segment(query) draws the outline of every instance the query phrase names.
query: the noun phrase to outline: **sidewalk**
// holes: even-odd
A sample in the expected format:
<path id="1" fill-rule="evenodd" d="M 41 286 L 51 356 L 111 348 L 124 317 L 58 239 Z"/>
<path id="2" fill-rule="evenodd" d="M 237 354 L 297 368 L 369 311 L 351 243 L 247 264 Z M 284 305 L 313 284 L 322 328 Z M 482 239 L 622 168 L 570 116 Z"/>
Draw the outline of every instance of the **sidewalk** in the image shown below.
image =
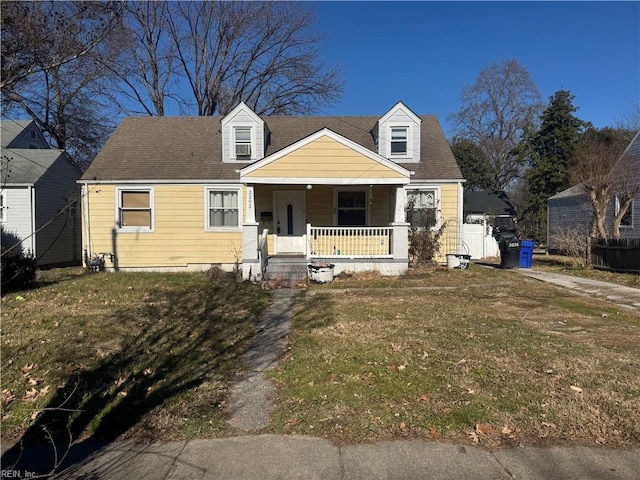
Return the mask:
<path id="1" fill-rule="evenodd" d="M 514 480 L 591 480 L 637 480 L 640 476 L 640 450 L 609 450 L 601 448 L 572 447 L 550 448 L 521 447 L 490 452 L 481 448 L 457 446 L 433 441 L 397 441 L 338 447 L 324 439 L 300 436 L 260 435 L 225 439 L 195 440 L 189 442 L 145 445 L 117 442 L 105 446 L 86 444 L 71 452 L 69 460 L 74 464 L 55 477 L 60 479 L 159 480 L 260 480 L 282 479 L 327 480 L 427 479 L 450 480 L 477 479 Z M 30 474 L 45 474 L 46 470 L 38 470 L 40 461 L 51 455 L 51 449 L 28 450 L 21 467 L 16 470 L 25 478 Z M 3 478 L 9 466 L 3 462 Z"/>
<path id="2" fill-rule="evenodd" d="M 570 290 L 576 293 L 605 300 L 626 309 L 640 311 L 640 289 L 625 286 L 591 279 L 568 275 L 551 272 L 540 271 L 528 269 L 513 269 L 517 272 L 528 277 L 553 284 Z"/>

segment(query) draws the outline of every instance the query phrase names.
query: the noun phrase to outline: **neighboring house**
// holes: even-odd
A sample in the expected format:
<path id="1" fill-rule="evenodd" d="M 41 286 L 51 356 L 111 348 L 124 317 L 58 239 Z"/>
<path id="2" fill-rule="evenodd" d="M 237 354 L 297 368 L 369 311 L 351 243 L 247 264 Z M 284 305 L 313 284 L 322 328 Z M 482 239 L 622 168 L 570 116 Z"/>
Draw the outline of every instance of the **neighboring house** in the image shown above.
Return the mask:
<path id="1" fill-rule="evenodd" d="M 549 198 L 547 202 L 548 228 L 548 247 L 550 251 L 562 250 L 565 242 L 571 237 L 580 236 L 585 238 L 589 233 L 593 216 L 593 211 L 589 199 L 581 191 L 580 186 L 573 186 Z M 640 237 L 640 196 L 636 196 L 621 222 L 620 233 L 622 238 L 635 238 Z M 624 151 L 623 155 L 628 155 L 635 164 L 634 176 L 640 171 L 640 130 Z M 605 225 L 611 226 L 613 218 L 619 208 L 618 198 L 615 194 L 607 210 Z M 639 183 L 640 178 L 636 178 Z"/>
<path id="2" fill-rule="evenodd" d="M 78 204 L 68 209 L 69 202 L 78 199 L 79 189 L 77 183 L 80 173 L 63 151 L 50 148 L 33 121 L 0 120 L 1 149 L 0 194 L 0 223 L 3 233 L 3 246 L 12 246 L 19 243 L 23 251 L 31 253 L 36 257 L 38 266 L 53 266 L 81 264 L 81 236 Z"/>
<path id="3" fill-rule="evenodd" d="M 476 223 L 485 220 L 490 221 L 494 216 L 506 215 L 515 216 L 516 213 L 513 206 L 504 192 L 474 191 L 464 191 L 463 212 L 465 223 Z"/>
<path id="4" fill-rule="evenodd" d="M 378 270 L 385 274 L 401 274 L 408 269 L 408 225 L 404 219 L 408 195 L 414 195 L 417 208 L 437 210 L 438 222 L 462 216 L 462 176 L 435 116 L 418 116 L 400 102 L 381 117 L 260 117 L 242 102 L 225 117 L 129 117 L 121 123 L 80 181 L 84 192 L 84 246 L 89 256 L 105 254 L 107 270 L 201 270 L 215 265 L 227 269 L 239 268 L 246 279 L 262 279 L 267 258 L 284 257 L 303 263 L 325 261 L 335 264 L 335 271 Z"/>

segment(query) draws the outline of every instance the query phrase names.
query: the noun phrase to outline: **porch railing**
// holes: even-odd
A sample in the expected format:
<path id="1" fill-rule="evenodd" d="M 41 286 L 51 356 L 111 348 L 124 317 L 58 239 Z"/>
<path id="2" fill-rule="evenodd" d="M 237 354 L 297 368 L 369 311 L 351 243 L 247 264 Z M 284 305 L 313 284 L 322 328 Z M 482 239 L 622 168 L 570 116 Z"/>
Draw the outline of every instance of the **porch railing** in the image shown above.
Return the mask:
<path id="1" fill-rule="evenodd" d="M 264 279 L 266 275 L 267 264 L 268 258 L 268 229 L 264 229 L 261 237 L 259 241 L 258 250 L 258 255 L 260 264 L 261 278 Z"/>
<path id="2" fill-rule="evenodd" d="M 391 244 L 393 227 L 315 227 L 307 225 L 308 252 L 311 259 L 319 257 L 326 258 L 346 256 L 368 258 L 372 257 L 385 258 L 392 258 Z"/>

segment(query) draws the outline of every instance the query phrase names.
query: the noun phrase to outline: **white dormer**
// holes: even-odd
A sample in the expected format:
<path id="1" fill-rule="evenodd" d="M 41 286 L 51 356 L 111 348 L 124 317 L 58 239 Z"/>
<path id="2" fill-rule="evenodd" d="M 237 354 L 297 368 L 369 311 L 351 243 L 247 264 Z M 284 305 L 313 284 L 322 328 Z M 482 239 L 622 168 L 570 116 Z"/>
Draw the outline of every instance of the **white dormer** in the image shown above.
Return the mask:
<path id="1" fill-rule="evenodd" d="M 421 119 L 406 106 L 401 102 L 397 102 L 384 116 L 379 119 L 376 127 L 373 131 L 378 148 L 378 154 L 391 160 L 403 163 L 420 162 L 420 133 Z"/>
<path id="2" fill-rule="evenodd" d="M 222 130 L 222 154 L 223 162 L 252 162 L 263 158 L 265 146 L 265 126 L 264 121 L 245 104 L 242 102 L 221 120 Z"/>

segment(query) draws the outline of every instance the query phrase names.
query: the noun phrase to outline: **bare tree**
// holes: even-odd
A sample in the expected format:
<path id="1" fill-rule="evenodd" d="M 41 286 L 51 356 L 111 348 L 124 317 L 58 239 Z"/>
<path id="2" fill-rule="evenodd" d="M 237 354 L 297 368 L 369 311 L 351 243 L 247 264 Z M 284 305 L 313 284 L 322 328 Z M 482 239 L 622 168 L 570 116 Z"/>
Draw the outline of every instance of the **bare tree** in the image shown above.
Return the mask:
<path id="1" fill-rule="evenodd" d="M 18 84 L 27 80 L 31 76 L 55 67 L 59 67 L 87 55 L 110 35 L 118 23 L 119 9 L 117 2 L 55 2 L 5 1 L 1 2 L 2 16 L 1 71 L 0 88 L 14 90 Z"/>
<path id="2" fill-rule="evenodd" d="M 120 5 L 108 2 L 52 2 L 3 2 L 3 37 L 5 32 L 5 26 L 9 27 L 8 44 L 2 43 L 3 75 L 2 98 L 5 105 L 14 106 L 32 118 L 53 146 L 66 151 L 80 168 L 86 167 L 110 132 L 113 115 L 109 113 L 107 104 L 101 100 L 100 83 L 108 73 L 97 60 L 100 56 L 117 57 L 123 47 L 117 42 L 116 27 L 120 18 Z"/>
<path id="3" fill-rule="evenodd" d="M 608 238 L 609 234 L 606 224 L 607 211 L 613 196 L 619 189 L 630 188 L 630 184 L 624 179 L 629 175 L 627 158 L 622 155 L 628 142 L 627 132 L 608 128 L 599 130 L 591 129 L 585 133 L 583 144 L 577 150 L 575 166 L 572 171 L 572 181 L 580 186 L 580 190 L 586 195 L 590 202 L 593 210 L 593 218 L 590 233 L 592 237 Z"/>
<path id="4" fill-rule="evenodd" d="M 543 106 L 541 97 L 529 73 L 517 60 L 513 59 L 497 64 L 492 64 L 482 70 L 474 84 L 463 89 L 460 99 L 462 107 L 460 111 L 449 116 L 454 123 L 457 135 L 470 139 L 482 149 L 493 170 L 493 189 L 504 190 L 520 175 L 524 158 L 516 148 L 527 132 L 534 131 Z"/>
<path id="5" fill-rule="evenodd" d="M 242 100 L 259 114 L 282 114 L 307 113 L 319 105 L 337 100 L 341 88 L 337 71 L 322 64 L 317 46 L 320 39 L 312 30 L 313 17 L 307 5 L 291 2 L 211 2 L 137 2 L 129 5 L 128 15 L 133 44 L 133 54 L 121 75 L 129 97 L 140 111 L 155 115 L 164 115 L 167 98 L 176 101 L 184 113 L 203 115 L 224 114 Z"/>

